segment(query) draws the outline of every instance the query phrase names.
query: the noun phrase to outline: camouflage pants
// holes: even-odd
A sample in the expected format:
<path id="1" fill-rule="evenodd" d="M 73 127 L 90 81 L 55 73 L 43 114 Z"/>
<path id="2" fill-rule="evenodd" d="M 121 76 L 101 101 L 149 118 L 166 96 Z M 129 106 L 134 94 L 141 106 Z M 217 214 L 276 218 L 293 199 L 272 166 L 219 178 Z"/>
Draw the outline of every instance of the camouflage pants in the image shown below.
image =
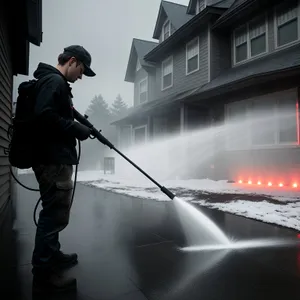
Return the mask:
<path id="1" fill-rule="evenodd" d="M 37 229 L 35 239 L 35 245 L 32 258 L 32 264 L 34 268 L 46 268 L 51 267 L 51 260 L 56 252 L 60 250 L 59 236 L 58 232 L 66 227 L 69 222 L 69 210 L 73 189 L 72 175 L 73 171 L 73 165 L 40 165 L 33 168 L 39 187 L 42 198 L 42 210 L 40 211 Z"/>

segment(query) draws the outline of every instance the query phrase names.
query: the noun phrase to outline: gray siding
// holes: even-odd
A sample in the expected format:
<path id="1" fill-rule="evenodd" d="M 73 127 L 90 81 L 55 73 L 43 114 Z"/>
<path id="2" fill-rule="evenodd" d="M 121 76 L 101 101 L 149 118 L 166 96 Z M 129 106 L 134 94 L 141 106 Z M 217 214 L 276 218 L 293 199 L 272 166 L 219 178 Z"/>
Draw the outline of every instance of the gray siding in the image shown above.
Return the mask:
<path id="1" fill-rule="evenodd" d="M 0 244 L 5 245 L 10 242 L 9 238 L 11 233 L 10 230 L 12 214 L 11 189 L 9 162 L 7 157 L 4 153 L 4 148 L 8 148 L 7 130 L 11 120 L 12 106 L 12 86 L 13 82 L 12 67 L 12 60 L 11 56 L 9 31 L 8 22 L 6 15 L 7 9 L 3 8 L 4 3 L 1 1 L 0 8 L 0 104 L 0 178 Z M 11 248 L 1 246 L 0 253 L 1 258 L 4 254 L 4 251 Z"/>
<path id="2" fill-rule="evenodd" d="M 208 32 L 207 28 L 200 33 L 199 38 L 199 70 L 189 75 L 186 75 L 186 44 L 179 45 L 179 47 L 171 54 L 173 57 L 173 86 L 163 91 L 162 90 L 162 61 L 169 57 L 169 55 L 163 57 L 160 63 L 158 63 L 156 71 L 156 89 L 155 98 L 159 98 L 163 97 L 186 90 L 196 87 L 199 87 L 208 82 Z"/>
<path id="3" fill-rule="evenodd" d="M 154 94 L 156 81 L 155 76 L 156 76 L 155 72 L 148 73 L 144 68 L 141 68 L 136 74 L 136 76 L 134 84 L 134 106 L 139 105 L 139 85 L 140 81 L 148 77 L 148 101 L 152 101 L 154 98 Z"/>
<path id="4" fill-rule="evenodd" d="M 231 39 L 230 35 L 226 35 L 221 33 L 215 32 L 210 32 L 210 80 L 211 80 L 217 77 L 223 71 L 229 68 L 231 68 L 231 50 L 230 52 L 231 46 Z"/>

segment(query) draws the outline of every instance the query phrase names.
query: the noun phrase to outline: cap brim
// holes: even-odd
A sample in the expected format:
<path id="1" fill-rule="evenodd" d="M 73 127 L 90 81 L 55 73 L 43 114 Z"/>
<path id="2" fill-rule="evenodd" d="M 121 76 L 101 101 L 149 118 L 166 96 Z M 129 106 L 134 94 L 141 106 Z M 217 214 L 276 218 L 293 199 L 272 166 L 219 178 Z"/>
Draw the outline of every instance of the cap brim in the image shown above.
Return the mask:
<path id="1" fill-rule="evenodd" d="M 91 68 L 85 65 L 85 69 L 83 74 L 86 76 L 90 77 L 94 77 L 96 74 Z"/>

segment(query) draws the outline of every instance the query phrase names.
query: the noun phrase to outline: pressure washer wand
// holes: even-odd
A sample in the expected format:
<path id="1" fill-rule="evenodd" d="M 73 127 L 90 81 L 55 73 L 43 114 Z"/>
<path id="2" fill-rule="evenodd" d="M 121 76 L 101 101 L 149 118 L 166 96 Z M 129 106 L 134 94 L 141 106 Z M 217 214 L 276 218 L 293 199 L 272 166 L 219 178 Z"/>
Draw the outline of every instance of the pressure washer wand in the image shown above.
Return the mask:
<path id="1" fill-rule="evenodd" d="M 114 145 L 101 134 L 88 120 L 88 116 L 86 115 L 82 115 L 74 108 L 73 107 L 74 115 L 75 119 L 82 124 L 90 128 L 92 132 L 92 136 L 96 138 L 102 143 L 115 151 L 137 169 L 150 180 L 157 186 L 159 187 L 161 191 L 165 194 L 172 200 L 176 197 L 175 196 L 170 190 L 165 187 L 161 185 L 151 177 L 126 156 L 121 152 L 117 149 L 116 149 Z"/>

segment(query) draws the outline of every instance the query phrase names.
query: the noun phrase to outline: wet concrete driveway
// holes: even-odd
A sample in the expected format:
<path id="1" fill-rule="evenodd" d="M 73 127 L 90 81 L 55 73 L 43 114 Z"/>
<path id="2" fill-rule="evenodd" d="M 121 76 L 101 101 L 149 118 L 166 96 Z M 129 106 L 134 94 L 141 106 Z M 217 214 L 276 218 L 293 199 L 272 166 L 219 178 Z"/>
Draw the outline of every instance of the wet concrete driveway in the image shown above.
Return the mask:
<path id="1" fill-rule="evenodd" d="M 150 200 L 141 200 L 115 194 L 98 189 L 78 184 L 69 227 L 59 235 L 63 252 L 78 252 L 80 263 L 67 273 L 77 278 L 78 289 L 76 294 L 50 295 L 32 295 L 31 288 L 32 279 L 30 262 L 35 230 L 32 214 L 38 195 L 18 187 L 15 194 L 17 213 L 17 220 L 15 227 L 17 252 L 11 272 L 8 276 L 11 286 L 10 296 L 2 299 L 55 299 L 106 300 L 110 299 L 131 300 L 201 299 L 205 300 L 234 299 L 273 299 L 300 299 L 300 247 L 284 248 L 267 248 L 226 252 L 222 251 L 183 253 L 177 248 L 187 245 L 180 223 L 172 202 L 157 202 Z M 245 240 L 254 238 L 289 237 L 297 237 L 297 232 L 216 211 L 201 209 L 208 215 L 230 236 L 238 240 Z M 31 175 L 21 176 L 21 181 L 33 187 L 35 182 Z"/>

